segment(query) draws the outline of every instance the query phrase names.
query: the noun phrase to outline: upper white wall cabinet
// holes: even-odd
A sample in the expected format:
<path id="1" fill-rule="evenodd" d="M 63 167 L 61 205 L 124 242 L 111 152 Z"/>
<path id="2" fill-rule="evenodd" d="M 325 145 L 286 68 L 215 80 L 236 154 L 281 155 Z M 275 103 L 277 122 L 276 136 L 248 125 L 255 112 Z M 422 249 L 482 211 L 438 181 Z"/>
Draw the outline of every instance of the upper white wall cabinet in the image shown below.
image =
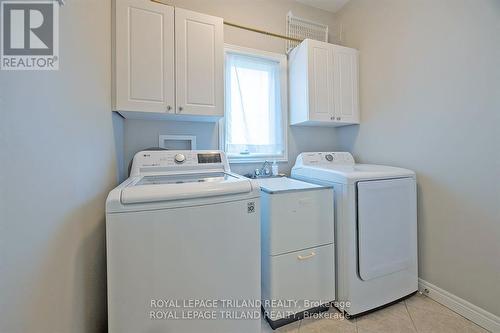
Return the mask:
<path id="1" fill-rule="evenodd" d="M 224 114 L 223 66 L 224 54 L 223 29 L 223 19 L 144 0 L 114 0 L 114 41 L 113 110 L 118 111 L 127 118 L 135 118 L 203 120 L 216 120 Z"/>
<path id="2" fill-rule="evenodd" d="M 355 124 L 359 124 L 360 119 L 359 112 L 358 81 L 358 50 L 313 40 L 307 39 L 291 51 L 289 58 L 290 100 L 290 117 L 292 125 L 325 126 L 341 126 Z"/>
<path id="3" fill-rule="evenodd" d="M 177 112 L 182 114 L 223 116 L 224 112 L 223 104 L 224 100 L 224 51 L 223 28 L 223 19 L 182 9 L 176 8 L 175 13 L 175 38 L 176 60 L 176 89 Z"/>
<path id="4" fill-rule="evenodd" d="M 142 0 L 116 0 L 115 5 L 114 72 L 114 110 L 121 111 L 164 112 L 172 111 L 175 105 L 174 94 L 174 8 Z"/>

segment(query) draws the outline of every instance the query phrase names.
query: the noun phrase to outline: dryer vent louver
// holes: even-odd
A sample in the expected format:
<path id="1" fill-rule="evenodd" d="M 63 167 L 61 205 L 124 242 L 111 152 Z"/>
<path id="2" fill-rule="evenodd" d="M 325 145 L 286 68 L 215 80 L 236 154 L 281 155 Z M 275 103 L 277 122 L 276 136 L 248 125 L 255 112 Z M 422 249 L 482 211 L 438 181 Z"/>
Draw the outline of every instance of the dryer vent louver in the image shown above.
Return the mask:
<path id="1" fill-rule="evenodd" d="M 304 39 L 308 38 L 325 42 L 328 42 L 328 26 L 323 24 L 322 24 L 298 17 L 294 16 L 292 12 L 287 13 L 287 36 L 295 38 Z M 287 44 L 287 52 L 288 52 L 299 44 L 298 42 L 288 41 Z"/>

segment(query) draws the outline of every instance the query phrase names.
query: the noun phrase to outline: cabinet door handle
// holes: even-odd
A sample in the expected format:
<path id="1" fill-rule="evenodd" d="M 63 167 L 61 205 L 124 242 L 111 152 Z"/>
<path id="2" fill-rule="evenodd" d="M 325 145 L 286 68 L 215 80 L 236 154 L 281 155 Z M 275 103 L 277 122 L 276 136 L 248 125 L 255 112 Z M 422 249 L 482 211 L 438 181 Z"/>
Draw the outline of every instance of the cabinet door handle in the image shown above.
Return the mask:
<path id="1" fill-rule="evenodd" d="M 172 108 L 169 104 L 167 107 L 167 111 L 171 111 Z"/>
<path id="2" fill-rule="evenodd" d="M 309 255 L 303 256 L 299 255 L 296 257 L 300 260 L 306 260 L 311 258 L 317 255 L 316 254 L 315 252 L 311 252 Z"/>
<path id="3" fill-rule="evenodd" d="M 179 112 L 183 111 L 183 107 L 181 106 L 178 107 Z"/>
<path id="4" fill-rule="evenodd" d="M 333 116 L 329 119 L 334 120 L 335 120 L 335 116 L 334 118 Z"/>
<path id="5" fill-rule="evenodd" d="M 337 120 L 340 121 L 341 119 L 341 117 L 337 117 Z"/>

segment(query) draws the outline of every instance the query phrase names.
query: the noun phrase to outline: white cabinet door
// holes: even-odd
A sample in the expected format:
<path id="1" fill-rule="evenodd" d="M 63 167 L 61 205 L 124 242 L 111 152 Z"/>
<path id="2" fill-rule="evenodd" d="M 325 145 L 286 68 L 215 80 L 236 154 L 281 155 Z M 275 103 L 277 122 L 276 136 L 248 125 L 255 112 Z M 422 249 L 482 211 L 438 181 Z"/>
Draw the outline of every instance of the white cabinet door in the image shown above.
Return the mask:
<path id="1" fill-rule="evenodd" d="M 223 64 L 224 58 L 223 43 L 223 19 L 182 9 L 176 8 L 175 20 L 176 36 L 176 94 L 177 108 L 176 113 L 191 115 L 222 116 L 224 112 L 223 89 Z"/>
<path id="2" fill-rule="evenodd" d="M 333 48 L 333 81 L 334 91 L 333 96 L 335 113 L 334 111 L 335 120 L 340 122 L 353 123 L 359 123 L 358 89 L 358 51 L 350 48 L 334 45 Z"/>
<path id="3" fill-rule="evenodd" d="M 174 7 L 142 0 L 115 0 L 115 32 L 114 59 L 115 63 L 114 84 L 114 110 L 121 111 L 133 111 L 162 113 L 173 112 L 175 107 L 174 98 Z"/>
<path id="4" fill-rule="evenodd" d="M 313 121 L 332 121 L 333 113 L 333 80 L 332 71 L 333 71 L 331 58 L 332 56 L 331 45 L 329 44 L 312 40 L 308 40 L 309 46 L 308 51 L 309 65 L 309 97 L 310 101 L 309 114 L 309 119 Z"/>

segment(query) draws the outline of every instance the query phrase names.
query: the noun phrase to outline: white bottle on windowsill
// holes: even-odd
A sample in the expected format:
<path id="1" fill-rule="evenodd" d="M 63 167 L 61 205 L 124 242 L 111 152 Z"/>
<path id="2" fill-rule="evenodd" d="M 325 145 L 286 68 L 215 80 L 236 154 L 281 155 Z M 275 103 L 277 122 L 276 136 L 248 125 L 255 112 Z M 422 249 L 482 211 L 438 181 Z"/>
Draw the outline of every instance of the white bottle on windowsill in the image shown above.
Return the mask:
<path id="1" fill-rule="evenodd" d="M 278 165 L 276 161 L 277 160 L 273 161 L 272 168 L 272 176 L 276 176 L 274 177 L 278 176 L 278 171 L 279 173 L 278 166 Z"/>

